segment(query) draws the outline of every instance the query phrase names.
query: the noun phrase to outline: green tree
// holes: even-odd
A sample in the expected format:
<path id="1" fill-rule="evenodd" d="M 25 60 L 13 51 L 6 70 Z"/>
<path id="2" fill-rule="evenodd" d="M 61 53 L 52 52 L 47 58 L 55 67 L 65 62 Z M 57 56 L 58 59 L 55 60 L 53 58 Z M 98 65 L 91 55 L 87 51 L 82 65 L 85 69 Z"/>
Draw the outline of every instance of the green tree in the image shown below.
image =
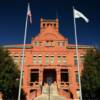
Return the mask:
<path id="1" fill-rule="evenodd" d="M 17 100 L 18 95 L 19 81 L 19 71 L 17 66 L 14 62 L 12 58 L 13 57 L 10 57 L 9 53 L 10 52 L 5 49 L 0 47 L 0 90 L 3 94 L 3 99 L 6 100 Z M 25 95 L 23 91 L 22 92 L 22 98 L 21 96 L 22 100 L 25 100 Z"/>
<path id="2" fill-rule="evenodd" d="M 82 75 L 82 87 L 83 99 L 86 100 L 100 100 L 100 94 L 99 96 L 100 90 L 100 50 L 95 49 L 91 49 L 87 51 L 84 62 L 84 69 Z"/>

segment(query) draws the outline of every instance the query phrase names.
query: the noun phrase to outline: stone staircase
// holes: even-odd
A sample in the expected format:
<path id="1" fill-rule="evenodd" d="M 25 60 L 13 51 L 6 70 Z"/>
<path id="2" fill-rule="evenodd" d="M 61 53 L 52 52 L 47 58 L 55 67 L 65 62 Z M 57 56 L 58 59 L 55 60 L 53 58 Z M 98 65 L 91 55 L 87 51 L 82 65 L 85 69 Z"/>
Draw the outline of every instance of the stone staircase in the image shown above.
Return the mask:
<path id="1" fill-rule="evenodd" d="M 52 86 L 48 86 L 48 84 L 45 84 L 42 89 L 42 94 L 34 99 L 35 100 L 66 100 L 66 98 L 62 96 L 61 97 L 58 93 L 57 85 L 53 84 L 50 85 Z"/>

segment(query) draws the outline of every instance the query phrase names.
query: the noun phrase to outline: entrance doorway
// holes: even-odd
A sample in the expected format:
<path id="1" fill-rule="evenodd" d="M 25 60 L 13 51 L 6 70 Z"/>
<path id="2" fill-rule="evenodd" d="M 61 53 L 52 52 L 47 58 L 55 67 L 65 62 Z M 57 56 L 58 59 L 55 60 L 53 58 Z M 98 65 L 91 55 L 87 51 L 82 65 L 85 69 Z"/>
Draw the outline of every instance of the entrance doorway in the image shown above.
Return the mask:
<path id="1" fill-rule="evenodd" d="M 54 69 L 44 69 L 43 74 L 43 83 L 47 83 L 48 79 L 51 79 L 52 83 L 55 81 L 56 81 L 56 70 Z"/>

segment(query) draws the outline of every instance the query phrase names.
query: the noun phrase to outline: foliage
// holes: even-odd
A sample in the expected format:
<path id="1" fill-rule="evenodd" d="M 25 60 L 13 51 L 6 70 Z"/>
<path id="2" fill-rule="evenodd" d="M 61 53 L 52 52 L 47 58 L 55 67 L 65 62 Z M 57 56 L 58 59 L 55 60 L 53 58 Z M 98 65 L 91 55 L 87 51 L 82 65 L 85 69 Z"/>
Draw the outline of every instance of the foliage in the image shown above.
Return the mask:
<path id="1" fill-rule="evenodd" d="M 18 79 L 19 77 L 19 71 L 16 64 L 14 63 L 12 58 L 10 56 L 8 51 L 3 48 L 0 47 L 0 90 L 3 94 L 3 99 L 6 100 L 16 100 L 18 96 L 19 81 Z M 24 92 L 22 92 L 22 96 L 23 100 L 25 100 L 25 96 Z"/>
<path id="2" fill-rule="evenodd" d="M 91 49 L 87 51 L 84 62 L 84 69 L 82 75 L 82 87 L 83 99 L 86 100 L 100 100 L 100 95 L 99 97 L 100 89 L 100 50 L 95 49 Z"/>

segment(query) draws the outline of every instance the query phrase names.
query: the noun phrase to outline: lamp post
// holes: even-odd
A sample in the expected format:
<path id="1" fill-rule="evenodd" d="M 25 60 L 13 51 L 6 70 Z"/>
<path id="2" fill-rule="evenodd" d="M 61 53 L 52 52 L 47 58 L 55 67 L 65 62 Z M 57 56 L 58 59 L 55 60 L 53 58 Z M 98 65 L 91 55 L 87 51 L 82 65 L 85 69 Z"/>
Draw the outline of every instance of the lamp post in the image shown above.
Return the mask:
<path id="1" fill-rule="evenodd" d="M 49 94 L 49 100 L 50 100 L 50 86 L 52 82 L 52 78 L 50 76 L 49 78 L 48 76 L 47 81 L 49 88 L 48 96 Z"/>

